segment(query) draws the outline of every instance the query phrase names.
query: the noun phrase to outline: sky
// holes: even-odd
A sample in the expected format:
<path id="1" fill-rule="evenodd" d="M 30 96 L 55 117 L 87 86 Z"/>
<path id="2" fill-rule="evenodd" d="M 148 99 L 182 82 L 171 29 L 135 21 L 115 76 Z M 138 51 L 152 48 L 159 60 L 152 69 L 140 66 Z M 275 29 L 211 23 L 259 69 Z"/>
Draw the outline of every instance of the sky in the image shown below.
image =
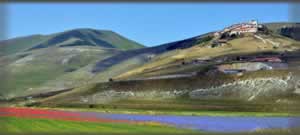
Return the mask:
<path id="1" fill-rule="evenodd" d="M 7 29 L 6 38 L 10 38 L 30 35 L 35 34 L 49 34 L 77 28 L 88 28 L 108 30 L 114 31 L 124 36 L 147 46 L 153 46 L 199 35 L 209 32 L 219 30 L 232 24 L 247 21 L 254 19 L 260 22 L 284 22 L 288 21 L 288 3 L 11 3 L 6 6 L 6 13 Z"/>

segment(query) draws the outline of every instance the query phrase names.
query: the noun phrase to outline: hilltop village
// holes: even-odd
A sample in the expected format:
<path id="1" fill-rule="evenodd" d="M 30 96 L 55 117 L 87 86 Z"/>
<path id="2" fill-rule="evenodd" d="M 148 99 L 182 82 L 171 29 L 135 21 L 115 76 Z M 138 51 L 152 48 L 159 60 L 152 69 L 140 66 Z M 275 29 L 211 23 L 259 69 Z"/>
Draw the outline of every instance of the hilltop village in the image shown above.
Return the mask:
<path id="1" fill-rule="evenodd" d="M 260 56 L 237 56 L 234 58 L 230 58 L 224 57 L 223 59 L 219 60 L 219 63 L 229 62 L 229 64 L 221 64 L 216 66 L 216 69 L 221 72 L 228 74 L 242 74 L 243 72 L 250 71 L 265 70 L 280 69 L 284 69 L 288 68 L 288 65 L 282 60 L 283 56 L 283 54 L 264 54 Z M 214 33 L 214 40 L 212 46 L 212 47 L 223 46 L 221 45 L 226 45 L 228 41 L 236 38 L 248 36 L 252 36 L 257 39 L 260 40 L 265 44 L 269 43 L 269 44 L 273 45 L 273 48 L 276 49 L 280 44 L 269 39 L 265 39 L 261 36 L 259 35 L 266 35 L 268 34 L 268 30 L 263 24 L 259 24 L 257 20 L 250 20 L 252 21 L 232 25 Z"/>
<path id="2" fill-rule="evenodd" d="M 203 57 L 198 57 L 191 59 L 180 59 L 182 68 L 188 67 L 209 67 L 204 71 L 197 71 L 190 73 L 180 73 L 154 76 L 146 78 L 146 80 L 149 79 L 175 78 L 193 76 L 203 72 L 208 75 L 225 74 L 242 75 L 246 72 L 262 70 L 273 70 L 288 69 L 289 67 L 286 61 L 288 57 L 284 52 L 280 52 L 276 51 L 275 52 L 269 51 L 265 52 L 261 51 L 263 53 L 249 54 L 231 55 L 227 55 L 220 57 L 215 57 L 207 56 Z M 209 44 L 206 45 L 207 48 L 213 48 L 217 49 L 221 47 L 229 47 L 231 46 L 229 42 L 236 39 L 240 39 L 246 37 L 252 38 L 256 40 L 260 43 L 257 49 L 264 50 L 266 45 L 274 50 L 280 47 L 280 43 L 275 41 L 271 38 L 270 33 L 268 29 L 265 25 L 259 23 L 255 20 L 250 20 L 252 21 L 240 23 L 232 25 L 214 33 L 213 33 Z M 241 46 L 249 43 L 243 42 Z"/>
<path id="3" fill-rule="evenodd" d="M 272 41 L 269 39 L 265 39 L 258 35 L 268 35 L 269 33 L 269 29 L 268 31 L 267 27 L 262 24 L 259 24 L 258 21 L 252 20 L 251 21 L 244 23 L 240 23 L 232 25 L 223 29 L 223 30 L 215 32 L 214 34 L 214 38 L 213 47 L 226 44 L 228 41 L 233 39 L 248 36 L 253 36 L 258 39 L 262 41 L 264 44 L 269 43 L 273 45 L 275 47 L 273 48 L 278 47 L 279 43 Z"/>

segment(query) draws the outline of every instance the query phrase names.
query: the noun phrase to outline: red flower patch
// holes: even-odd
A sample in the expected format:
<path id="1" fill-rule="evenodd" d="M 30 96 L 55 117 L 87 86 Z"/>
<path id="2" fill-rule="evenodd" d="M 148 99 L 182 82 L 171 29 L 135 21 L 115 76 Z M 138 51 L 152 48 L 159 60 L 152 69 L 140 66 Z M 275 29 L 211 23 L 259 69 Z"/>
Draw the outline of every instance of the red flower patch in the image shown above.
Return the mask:
<path id="1" fill-rule="evenodd" d="M 0 117 L 8 117 L 8 116 L 24 118 L 40 118 L 51 119 L 60 120 L 77 121 L 96 122 L 115 123 L 138 123 L 134 121 L 124 120 L 115 120 L 104 118 L 94 118 L 89 116 L 85 116 L 75 112 L 71 112 L 55 110 L 38 109 L 28 108 L 18 108 L 6 107 L 2 107 L 4 108 L 0 108 Z"/>

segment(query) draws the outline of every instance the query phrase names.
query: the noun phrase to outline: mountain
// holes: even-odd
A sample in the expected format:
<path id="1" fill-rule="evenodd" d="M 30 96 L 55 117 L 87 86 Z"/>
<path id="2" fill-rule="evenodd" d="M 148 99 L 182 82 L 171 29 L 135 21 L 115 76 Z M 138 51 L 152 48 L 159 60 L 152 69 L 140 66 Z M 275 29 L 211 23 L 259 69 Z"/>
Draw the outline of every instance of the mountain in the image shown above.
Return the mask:
<path id="1" fill-rule="evenodd" d="M 266 52 L 283 52 L 287 50 L 297 50 L 298 46 L 295 45 L 297 42 L 292 39 L 288 38 L 278 35 L 270 35 L 263 35 L 263 40 L 268 40 L 282 44 L 278 48 L 274 49 L 274 45 L 270 43 L 265 43 L 261 40 L 253 36 L 248 36 L 235 39 L 229 41 L 225 44 L 219 47 L 213 47 L 213 40 L 208 41 L 204 43 L 200 43 L 188 48 L 180 50 L 171 50 L 166 53 L 159 55 L 152 60 L 143 65 L 129 71 L 116 77 L 116 79 L 131 79 L 145 77 L 151 77 L 164 75 L 175 74 L 182 74 L 195 72 L 199 72 L 206 69 L 204 65 L 204 67 L 200 64 L 189 64 L 198 59 L 222 59 L 222 57 L 231 57 L 238 56 L 242 54 L 252 54 Z M 188 64 L 182 64 L 186 62 Z"/>
<path id="2" fill-rule="evenodd" d="M 18 38 L 11 39 L 3 41 L 0 41 L 0 47 L 1 49 L 0 54 L 4 55 L 11 54 L 18 52 L 26 51 L 44 48 L 53 47 L 59 47 L 82 46 L 93 46 L 107 48 L 113 48 L 123 50 L 128 50 L 132 49 L 143 48 L 144 46 L 134 41 L 128 39 L 112 31 L 104 30 L 98 30 L 83 28 L 81 29 L 76 29 L 63 32 L 46 35 L 37 35 L 29 36 Z"/>
<path id="3" fill-rule="evenodd" d="M 113 78 L 143 65 L 151 61 L 151 59 L 158 55 L 172 50 L 188 48 L 199 43 L 206 41 L 211 35 L 211 33 L 206 34 L 187 39 L 175 42 L 164 44 L 159 46 L 153 47 L 144 48 L 118 52 L 111 56 L 104 59 L 99 59 L 89 63 L 89 64 L 71 73 L 64 74 L 54 79 L 48 81 L 42 85 L 31 90 L 37 93 L 40 92 L 45 92 L 57 90 L 68 89 L 85 84 L 90 84 L 109 81 L 110 78 Z"/>
<path id="4" fill-rule="evenodd" d="M 41 48 L 45 48 L 55 46 L 61 47 L 76 46 L 97 46 L 107 48 L 114 48 L 123 50 L 127 50 L 141 48 L 144 46 L 140 44 L 131 40 L 127 39 L 116 33 L 112 31 L 103 30 L 83 29 L 74 29 L 76 30 L 72 30 L 60 33 L 52 34 L 50 39 L 44 41 L 40 43 L 29 49 L 30 50 L 38 49 Z"/>
<path id="5" fill-rule="evenodd" d="M 10 71 L 5 75 L 15 79 L 16 84 L 24 84 L 17 86 L 9 85 L 2 92 L 10 97 L 14 97 L 67 90 L 78 90 L 83 95 L 77 95 L 80 97 L 84 95 L 92 96 L 97 94 L 104 95 L 112 95 L 127 91 L 135 93 L 130 89 L 142 92 L 136 94 L 147 95 L 151 95 L 151 92 L 158 93 L 157 97 L 170 97 L 170 95 L 159 95 L 172 91 L 171 93 L 175 91 L 183 92 L 185 97 L 189 97 L 188 93 L 200 89 L 218 91 L 222 91 L 223 86 L 231 86 L 227 89 L 244 88 L 246 94 L 239 93 L 242 99 L 248 99 L 255 94 L 260 93 L 260 90 L 249 94 L 248 83 L 244 84 L 244 81 L 254 83 L 259 86 L 268 85 L 268 81 L 259 79 L 265 79 L 276 78 L 269 81 L 287 81 L 281 78 L 287 77 L 290 70 L 292 73 L 299 63 L 297 57 L 290 53 L 296 53 L 300 48 L 299 42 L 294 38 L 280 32 L 282 28 L 287 28 L 280 24 L 274 25 L 266 24 L 267 32 L 263 32 L 237 37 L 231 37 L 224 43 L 216 44 L 216 38 L 214 32 L 209 33 L 174 42 L 163 44 L 158 46 L 125 50 L 118 49 L 106 44 L 98 48 L 95 43 L 99 43 L 91 32 L 62 32 L 69 36 L 58 36 L 62 33 L 57 34 L 24 52 L 0 58 L 0 62 L 6 63 L 4 69 Z M 235 84 L 236 76 L 218 74 L 211 78 L 209 75 L 216 73 L 210 71 L 220 64 L 232 64 L 237 57 L 265 56 L 267 54 L 280 54 L 291 55 L 292 61 L 288 57 L 286 61 L 291 68 L 283 72 L 275 70 L 270 74 L 265 75 L 265 71 L 247 73 L 247 76 L 242 77 L 239 84 Z M 31 75 L 36 76 L 36 81 L 22 81 Z M 83 43 L 75 38 L 79 35 L 85 39 Z M 28 64 L 17 67 L 19 60 Z M 204 59 L 210 62 L 207 63 L 198 63 Z M 231 90 L 228 97 L 234 97 L 238 95 L 230 95 Z M 67 94 L 62 97 L 68 100 Z M 13 91 L 10 89 L 17 89 L 18 93 Z M 110 90 L 114 93 L 104 93 Z M 271 86 L 268 90 L 275 89 Z M 73 50 L 87 50 L 85 51 L 75 51 Z M 79 56 L 71 56 L 72 53 Z M 69 61 L 63 65 L 63 61 Z M 50 76 L 48 72 L 53 72 Z M 11 91 L 10 96 L 7 91 Z M 96 49 L 96 52 L 90 53 Z M 70 62 L 75 65 L 68 64 Z M 84 45 L 88 42 L 89 45 Z M 55 42 L 59 39 L 58 43 Z"/>
<path id="6" fill-rule="evenodd" d="M 198 68 L 198 72 L 202 67 L 193 64 L 182 66 L 182 62 L 191 62 L 198 58 L 203 58 L 207 57 L 214 58 L 221 58 L 227 55 L 232 55 L 247 54 L 265 52 L 281 52 L 293 49 L 294 50 L 298 49 L 297 43 L 298 37 L 300 33 L 299 29 L 300 27 L 299 23 L 266 23 L 268 24 L 263 24 L 269 32 L 268 34 L 260 34 L 263 39 L 261 40 L 254 36 L 250 36 L 242 37 L 228 41 L 225 46 L 219 47 L 216 48 L 212 47 L 214 43 L 213 32 L 187 39 L 155 47 L 155 50 L 160 49 L 165 50 L 166 53 L 158 53 L 162 55 L 158 55 L 150 61 L 145 64 L 134 69 L 129 70 L 125 73 L 114 78 L 116 79 L 131 79 L 143 77 L 149 77 L 165 75 L 172 74 L 189 73 L 193 71 Z M 274 49 L 274 45 L 270 43 L 264 43 L 267 42 L 262 40 L 266 40 L 275 43 L 275 42 L 281 44 L 278 48 Z M 144 49 L 150 49 L 149 47 Z M 99 65 L 104 65 L 100 63 Z"/>
<path id="7" fill-rule="evenodd" d="M 0 93 L 8 97 L 14 97 L 23 95 L 68 89 L 79 86 L 83 84 L 89 83 L 106 82 L 110 79 L 142 65 L 150 61 L 155 56 L 172 50 L 181 49 L 185 49 L 202 42 L 208 40 L 211 35 L 211 33 L 206 34 L 179 41 L 165 44 L 159 46 L 146 48 L 134 49 L 126 51 L 108 47 L 100 47 L 88 45 L 78 45 L 76 44 L 72 45 L 68 42 L 69 47 L 63 47 L 65 42 L 61 42 L 55 45 L 57 47 L 32 47 L 23 52 L 19 52 L 11 55 L 0 58 L 0 65 L 5 66 L 1 69 L 6 73 L 6 78 L 3 82 L 9 82 L 2 85 Z M 49 41 L 59 37 L 57 33 L 56 36 L 52 36 L 41 42 L 43 43 L 49 43 Z M 93 39 L 88 33 L 86 39 Z M 62 61 L 67 61 L 72 63 L 66 63 Z M 26 78 L 31 78 L 26 81 L 25 82 Z M 70 32 L 62 32 L 66 34 Z"/>
<path id="8" fill-rule="evenodd" d="M 4 74 L 5 77 L 0 78 L 0 94 L 4 95 L 8 97 L 13 97 L 21 95 L 28 94 L 35 91 L 44 92 L 48 92 L 39 89 L 37 90 L 34 88 L 42 86 L 49 81 L 54 80 L 59 77 L 67 74 L 71 74 L 98 60 L 104 59 L 119 53 L 120 50 L 104 48 L 89 46 L 76 46 L 72 47 L 64 47 L 39 49 L 11 55 L 7 56 L 0 57 L 0 61 L 1 65 L 0 73 Z M 55 83 L 55 86 L 65 85 L 63 81 Z M 52 90 L 58 90 L 53 87 L 49 87 L 48 91 Z M 75 81 L 77 76 L 72 77 L 74 78 L 69 78 Z M 87 76 L 81 76 L 87 79 Z M 84 83 L 83 79 L 80 83 Z"/>
<path id="9" fill-rule="evenodd" d="M 236 103 L 246 102 L 252 102 L 261 104 L 262 106 L 264 102 L 273 103 L 293 102 L 294 98 L 299 97 L 299 87 L 297 83 L 300 77 L 299 67 L 300 55 L 299 57 L 300 43 L 296 38 L 281 33 L 281 28 L 287 28 L 280 24 L 277 27 L 266 24 L 267 29 L 257 33 L 247 34 L 235 37 L 227 37 L 226 41 L 217 39 L 213 32 L 187 39 L 161 45 L 155 47 L 143 48 L 121 52 L 108 58 L 100 60 L 88 66 L 89 72 L 79 72 L 86 74 L 93 74 L 89 83 L 74 88 L 69 91 L 42 99 L 40 103 L 46 106 L 50 105 L 59 106 L 87 106 L 92 104 L 123 107 L 142 108 L 155 103 L 165 105 L 164 107 L 168 108 L 169 104 L 178 105 L 184 108 L 190 106 L 190 109 L 202 108 L 201 103 L 197 104 L 199 100 L 207 100 L 205 103 L 216 101 L 219 105 L 232 100 Z M 271 70 L 262 69 L 244 72 L 240 74 L 229 74 L 217 70 L 221 66 L 230 67 L 234 70 L 239 68 L 244 65 L 248 68 L 258 68 L 262 66 L 268 67 L 272 66 Z M 278 58 L 282 60 L 277 68 L 273 62 L 254 62 L 250 59 L 256 59 L 256 57 Z"/>
<path id="10" fill-rule="evenodd" d="M 213 36 L 213 32 L 209 33 L 182 40 L 164 44 L 157 46 L 127 51 L 114 56 L 104 60 L 97 63 L 93 69 L 93 72 L 100 72 L 116 64 L 126 61 L 130 60 L 132 58 L 143 58 L 145 62 L 147 60 L 147 64 L 149 60 L 151 62 L 152 62 L 151 58 L 167 52 L 171 53 L 174 52 L 178 52 L 178 48 L 180 50 L 185 50 L 187 49 L 192 53 L 195 52 L 197 47 L 192 48 L 194 49 L 188 49 L 188 48 L 202 44 L 211 40 Z M 300 35 L 300 31 L 296 31 L 300 26 L 298 23 L 266 23 L 268 24 L 264 24 L 271 32 L 279 36 L 284 36 L 279 38 L 281 38 L 288 37 L 295 40 L 299 40 L 298 39 L 297 35 Z M 284 33 L 284 28 L 293 28 L 293 30 L 289 30 L 292 32 L 288 32 Z M 268 37 L 272 38 L 276 38 L 277 37 L 271 36 Z M 293 35 L 294 36 L 289 36 L 289 35 Z M 167 53 L 166 54 L 163 55 L 167 55 Z M 169 59 L 169 57 L 166 58 Z M 143 64 L 145 63 L 140 63 Z"/>
<path id="11" fill-rule="evenodd" d="M 170 43 L 163 44 L 158 46 L 145 48 L 138 49 L 126 51 L 114 56 L 104 60 L 97 63 L 93 70 L 93 72 L 100 72 L 111 66 L 128 60 L 132 58 L 138 57 L 142 57 L 143 56 L 145 60 L 150 60 L 152 56 L 153 57 L 159 54 L 170 51 L 178 49 L 185 49 L 209 40 L 212 35 L 212 33 L 209 33 L 205 34 L 190 38 L 174 42 Z"/>
<path id="12" fill-rule="evenodd" d="M 90 80 L 90 74 L 82 74 L 81 72 L 90 72 L 87 68 L 97 61 L 99 61 L 120 53 L 127 50 L 139 48 L 145 47 L 114 32 L 105 30 L 81 29 L 76 29 L 72 30 L 48 35 L 35 35 L 22 37 L 1 41 L 0 42 L 0 51 L 1 55 L 0 60 L 0 76 L 6 76 L 0 79 L 0 93 L 1 97 L 13 97 L 36 92 L 45 92 L 59 90 L 68 87 L 74 87 Z M 54 84 L 49 86 L 46 84 Z"/>

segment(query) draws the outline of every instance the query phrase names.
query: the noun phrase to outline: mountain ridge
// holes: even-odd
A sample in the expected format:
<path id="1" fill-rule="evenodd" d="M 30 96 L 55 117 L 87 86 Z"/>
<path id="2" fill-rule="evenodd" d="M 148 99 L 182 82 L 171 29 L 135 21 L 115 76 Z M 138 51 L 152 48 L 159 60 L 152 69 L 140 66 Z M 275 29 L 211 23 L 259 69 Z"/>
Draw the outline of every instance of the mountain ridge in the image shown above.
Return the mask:
<path id="1" fill-rule="evenodd" d="M 255 36 L 241 37 L 230 40 L 227 44 L 213 47 L 214 33 L 212 32 L 173 42 L 164 44 L 157 46 L 125 50 L 118 49 L 110 46 L 115 43 L 100 39 L 105 38 L 111 41 L 122 38 L 114 34 L 113 38 L 104 36 L 108 33 L 111 34 L 115 32 L 109 30 L 103 31 L 99 31 L 87 28 L 81 28 L 54 34 L 49 37 L 45 37 L 45 35 L 35 36 L 38 40 L 34 41 L 43 49 L 34 49 L 20 53 L 15 53 L 6 57 L 0 57 L 0 64 L 11 63 L 3 66 L 8 72 L 5 73 L 19 82 L 18 90 L 25 93 L 31 91 L 46 92 L 75 87 L 79 85 L 103 82 L 108 82 L 112 80 L 119 81 L 129 80 L 139 78 L 152 77 L 171 74 L 180 75 L 187 73 L 205 71 L 208 65 L 192 64 L 195 59 L 211 56 L 211 61 L 216 61 L 223 57 L 227 57 L 231 53 L 238 55 L 249 53 L 260 52 L 264 50 L 271 51 L 276 51 L 291 50 L 298 47 L 298 43 L 290 37 L 285 37 L 276 32 L 271 32 L 270 35 L 259 35 L 264 39 L 259 39 Z M 281 30 L 284 24 L 272 28 L 274 31 Z M 280 47 L 274 47 L 273 43 L 267 42 L 276 42 L 280 43 Z M 22 80 L 30 76 L 36 77 L 31 79 L 26 82 Z M 26 49 L 24 46 L 23 50 L 34 47 L 29 42 Z M 2 92 L 10 91 L 9 87 Z M 102 45 L 98 47 L 99 39 Z M 77 37 L 83 37 L 83 40 Z M 112 50 L 104 50 L 109 48 Z M 295 65 L 298 63 L 291 63 Z M 42 37 L 40 40 L 38 37 Z M 51 74 L 47 73 L 54 72 Z"/>
<path id="2" fill-rule="evenodd" d="M 10 39 L 0 41 L 0 54 L 5 55 L 11 54 L 24 51 L 28 51 L 56 46 L 56 47 L 79 46 L 95 46 L 107 48 L 113 48 L 121 50 L 127 50 L 141 48 L 145 46 L 135 41 L 126 38 L 117 33 L 110 30 L 99 30 L 88 28 L 79 28 L 77 29 L 67 30 L 67 31 L 50 34 L 45 35 L 39 34 L 32 35 L 28 36 L 18 37 Z"/>

